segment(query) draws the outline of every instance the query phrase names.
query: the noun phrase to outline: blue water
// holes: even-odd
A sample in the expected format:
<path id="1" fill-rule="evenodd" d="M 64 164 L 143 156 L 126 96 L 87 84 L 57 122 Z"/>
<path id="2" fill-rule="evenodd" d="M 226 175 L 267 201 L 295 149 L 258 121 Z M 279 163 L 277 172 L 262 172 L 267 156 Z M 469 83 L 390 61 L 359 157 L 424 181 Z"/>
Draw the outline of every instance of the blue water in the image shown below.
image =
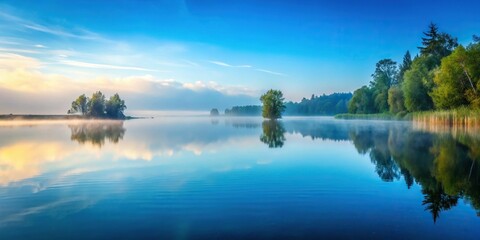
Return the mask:
<path id="1" fill-rule="evenodd" d="M 98 121 L 0 124 L 0 239 L 86 239 L 148 238 L 161 239 L 273 239 L 367 238 L 396 239 L 415 238 L 432 239 L 478 239 L 480 232 L 480 137 L 470 132 L 435 131 L 419 128 L 408 122 L 336 120 L 332 118 L 285 118 L 277 122 L 270 122 L 257 118 L 164 117 L 153 119 L 139 119 L 120 122 Z"/>

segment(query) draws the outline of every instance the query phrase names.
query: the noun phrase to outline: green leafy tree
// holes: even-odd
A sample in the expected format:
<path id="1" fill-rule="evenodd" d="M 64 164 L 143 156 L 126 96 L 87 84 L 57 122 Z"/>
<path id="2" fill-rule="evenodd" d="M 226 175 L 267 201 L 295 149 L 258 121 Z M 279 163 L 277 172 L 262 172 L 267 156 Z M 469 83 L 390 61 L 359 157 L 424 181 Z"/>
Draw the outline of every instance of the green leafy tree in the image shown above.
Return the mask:
<path id="1" fill-rule="evenodd" d="M 428 110 L 433 108 L 433 103 L 431 98 L 428 93 L 433 86 L 433 71 L 429 71 L 430 61 L 431 57 L 422 56 L 417 58 L 413 61 L 411 69 L 406 71 L 404 77 L 404 82 L 402 88 L 404 94 L 405 100 L 405 106 L 407 110 L 411 112 L 415 111 L 419 111 Z"/>
<path id="2" fill-rule="evenodd" d="M 389 108 L 391 113 L 398 113 L 404 111 L 405 111 L 404 101 L 404 96 L 403 92 L 401 88 L 397 86 L 394 86 L 389 89 L 388 94 L 388 102 Z"/>
<path id="3" fill-rule="evenodd" d="M 376 65 L 375 71 L 372 75 L 373 79 L 370 84 L 373 91 L 374 104 L 377 112 L 386 112 L 389 110 L 388 103 L 388 91 L 390 87 L 396 83 L 398 71 L 397 67 L 396 62 L 390 59 L 384 59 L 379 61 Z"/>
<path id="4" fill-rule="evenodd" d="M 88 104 L 87 104 L 89 100 L 88 99 L 85 95 L 86 94 L 81 94 L 76 100 L 72 102 L 71 107 L 70 111 L 69 109 L 68 112 L 70 114 L 79 113 L 83 115 L 86 115 L 88 111 Z"/>
<path id="5" fill-rule="evenodd" d="M 348 106 L 348 111 L 349 113 L 358 114 L 366 114 L 375 112 L 375 109 L 373 99 L 373 95 L 372 91 L 369 87 L 365 86 L 364 86 L 360 88 L 356 90 L 355 90 L 351 100 L 349 101 Z"/>
<path id="6" fill-rule="evenodd" d="M 265 118 L 272 119 L 276 119 L 281 118 L 282 114 L 283 113 L 285 109 L 283 93 L 279 90 L 273 90 L 271 89 L 261 96 L 260 99 L 263 105 L 262 110 L 262 116 Z"/>
<path id="7" fill-rule="evenodd" d="M 125 104 L 124 100 L 122 100 L 118 94 L 117 92 L 115 95 L 111 96 L 109 100 L 105 102 L 105 112 L 108 118 L 124 118 L 125 116 L 123 112 L 127 108 Z"/>
<path id="8" fill-rule="evenodd" d="M 465 94 L 466 89 L 471 86 L 474 87 L 468 83 L 467 77 L 464 73 L 462 65 L 466 56 L 465 48 L 460 46 L 449 56 L 442 59 L 442 63 L 440 69 L 436 72 L 434 80 L 436 85 L 431 95 L 436 108 L 444 109 L 453 108 L 466 104 L 467 100 Z"/>
<path id="9" fill-rule="evenodd" d="M 477 108 L 480 107 L 479 89 L 480 85 L 480 43 L 474 43 L 465 48 L 462 46 L 457 47 L 453 53 L 443 59 L 440 69 L 436 72 L 434 80 L 436 86 L 433 90 L 431 95 L 437 108 L 448 109 L 470 104 L 472 106 Z"/>
<path id="10" fill-rule="evenodd" d="M 94 93 L 88 102 L 89 112 L 88 116 L 89 115 L 93 117 L 101 117 L 105 116 L 105 96 L 99 91 L 95 93 Z"/>

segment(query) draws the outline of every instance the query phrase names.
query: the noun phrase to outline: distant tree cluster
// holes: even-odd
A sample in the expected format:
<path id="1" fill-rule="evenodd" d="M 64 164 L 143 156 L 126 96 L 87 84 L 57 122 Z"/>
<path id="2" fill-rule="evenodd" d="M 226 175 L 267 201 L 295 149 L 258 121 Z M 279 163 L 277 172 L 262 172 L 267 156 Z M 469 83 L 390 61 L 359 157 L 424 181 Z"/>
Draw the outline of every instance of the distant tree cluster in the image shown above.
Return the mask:
<path id="1" fill-rule="evenodd" d="M 72 114 L 79 113 L 82 115 L 90 117 L 101 118 L 121 119 L 125 118 L 124 111 L 127 108 L 124 101 L 120 97 L 117 93 L 107 100 L 104 94 L 99 91 L 92 94 L 90 98 L 86 97 L 85 94 L 80 95 L 76 100 L 72 102 L 70 111 L 68 109 L 68 114 Z"/>
<path id="2" fill-rule="evenodd" d="M 217 108 L 213 108 L 212 110 L 211 108 L 210 115 L 211 116 L 219 116 L 219 112 Z"/>
<path id="3" fill-rule="evenodd" d="M 421 53 L 412 59 L 410 54 L 407 50 L 401 65 L 390 59 L 380 60 L 376 65 L 375 71 L 372 75 L 372 80 L 368 86 L 363 86 L 355 91 L 351 100 L 348 104 L 348 112 L 361 114 L 390 112 L 394 114 L 404 114 L 408 112 L 421 111 L 436 109 L 449 109 L 464 106 L 475 108 L 480 108 L 480 98 L 478 92 L 480 88 L 480 37 L 474 36 L 472 43 L 465 47 L 457 43 L 457 39 L 446 33 L 439 32 L 438 27 L 432 23 L 422 38 L 422 46 L 418 47 Z"/>
<path id="4" fill-rule="evenodd" d="M 288 102 L 284 105 L 286 105 L 285 115 L 317 115 L 315 116 L 324 115 L 333 115 L 342 113 L 346 113 L 348 110 L 347 108 L 349 100 L 353 97 L 351 93 L 334 93 L 329 95 L 322 94 L 324 95 L 318 96 L 312 95 L 310 99 L 303 98 L 300 102 Z"/>
<path id="5" fill-rule="evenodd" d="M 347 112 L 348 103 L 352 97 L 352 93 L 335 93 L 328 95 L 322 94 L 324 95 L 318 96 L 312 95 L 310 99 L 303 98 L 300 102 L 294 102 L 290 101 L 285 103 L 285 115 L 306 116 L 325 116 L 338 114 Z M 262 112 L 262 107 L 257 105 L 250 105 L 248 106 L 236 106 L 225 110 L 225 115 L 236 116 L 260 116 Z"/>
<path id="6" fill-rule="evenodd" d="M 230 116 L 261 116 L 262 108 L 261 106 L 257 105 L 249 105 L 245 106 L 235 106 L 230 109 L 225 109 L 225 115 Z"/>

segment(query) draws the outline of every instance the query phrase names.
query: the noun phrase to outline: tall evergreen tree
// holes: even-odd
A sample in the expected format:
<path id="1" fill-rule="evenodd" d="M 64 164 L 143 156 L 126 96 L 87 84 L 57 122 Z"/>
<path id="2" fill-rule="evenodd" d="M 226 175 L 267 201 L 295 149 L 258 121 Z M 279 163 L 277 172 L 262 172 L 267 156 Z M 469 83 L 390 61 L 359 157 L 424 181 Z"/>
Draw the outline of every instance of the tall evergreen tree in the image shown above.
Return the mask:
<path id="1" fill-rule="evenodd" d="M 422 40 L 422 46 L 418 48 L 423 55 L 429 54 L 433 54 L 435 52 L 435 48 L 437 44 L 439 36 L 438 28 L 436 24 L 432 23 L 428 26 L 428 31 L 422 33 L 426 36 L 421 38 Z"/>
<path id="2" fill-rule="evenodd" d="M 439 66 L 440 60 L 444 57 L 449 55 L 458 45 L 457 39 L 446 33 L 439 32 L 437 25 L 432 23 L 428 26 L 429 30 L 423 33 L 426 37 L 422 37 L 422 46 L 418 47 L 422 55 L 432 55 L 436 57 L 438 61 L 437 62 Z"/>
<path id="3" fill-rule="evenodd" d="M 399 71 L 396 84 L 401 84 L 403 81 L 405 72 L 411 68 L 412 60 L 411 56 L 409 51 L 407 51 L 404 56 L 403 58 L 403 62 L 401 63 L 399 67 Z"/>

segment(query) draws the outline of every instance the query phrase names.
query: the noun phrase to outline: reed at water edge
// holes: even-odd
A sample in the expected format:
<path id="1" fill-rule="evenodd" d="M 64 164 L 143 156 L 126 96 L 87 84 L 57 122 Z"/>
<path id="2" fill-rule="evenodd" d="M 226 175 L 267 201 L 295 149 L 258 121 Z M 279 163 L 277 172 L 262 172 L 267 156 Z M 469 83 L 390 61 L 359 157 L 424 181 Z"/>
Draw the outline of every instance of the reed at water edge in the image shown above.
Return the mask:
<path id="1" fill-rule="evenodd" d="M 442 110 L 419 112 L 413 113 L 413 119 L 414 123 L 418 125 L 422 125 L 426 127 L 455 128 L 478 129 L 480 126 L 480 110 L 471 109 L 471 108 L 462 107 L 462 108 L 453 109 L 449 110 Z"/>

